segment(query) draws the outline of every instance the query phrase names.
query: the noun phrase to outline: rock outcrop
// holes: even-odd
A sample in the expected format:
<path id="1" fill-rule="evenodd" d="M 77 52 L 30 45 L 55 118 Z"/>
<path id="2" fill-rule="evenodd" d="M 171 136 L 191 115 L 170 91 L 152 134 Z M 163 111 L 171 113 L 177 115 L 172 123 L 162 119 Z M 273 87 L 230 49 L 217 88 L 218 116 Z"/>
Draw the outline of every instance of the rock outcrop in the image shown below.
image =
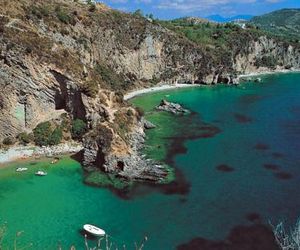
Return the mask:
<path id="1" fill-rule="evenodd" d="M 145 129 L 152 129 L 156 128 L 156 125 L 149 121 L 144 118 L 142 118 L 142 122 Z"/>
<path id="2" fill-rule="evenodd" d="M 155 182 L 161 182 L 168 174 L 167 170 L 162 166 L 150 159 L 148 159 L 139 151 L 142 149 L 145 137 L 144 130 L 144 123 L 141 121 L 136 123 L 136 127 L 131 127 L 133 131 L 126 135 L 126 145 L 123 140 L 118 140 L 118 137 L 110 128 L 102 126 L 98 126 L 97 129 L 91 132 L 86 137 L 84 141 L 84 165 L 87 170 L 96 168 L 109 173 L 113 173 L 120 177 L 131 180 L 142 181 L 140 180 Z"/>
<path id="3" fill-rule="evenodd" d="M 180 104 L 176 103 L 169 102 L 163 99 L 160 103 L 156 108 L 156 109 L 160 111 L 164 111 L 169 112 L 173 114 L 185 114 L 190 112 L 188 110 L 183 108 Z"/>

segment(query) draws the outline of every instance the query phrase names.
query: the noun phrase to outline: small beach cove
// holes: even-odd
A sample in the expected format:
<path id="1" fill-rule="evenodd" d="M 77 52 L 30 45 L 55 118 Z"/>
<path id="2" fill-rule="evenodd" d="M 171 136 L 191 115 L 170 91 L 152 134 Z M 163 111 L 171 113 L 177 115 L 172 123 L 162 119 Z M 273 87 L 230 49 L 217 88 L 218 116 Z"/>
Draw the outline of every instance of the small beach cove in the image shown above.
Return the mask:
<path id="1" fill-rule="evenodd" d="M 89 223 L 98 225 L 110 234 L 120 246 L 124 242 L 129 246 L 133 246 L 134 241 L 141 241 L 146 234 L 149 239 L 144 249 L 173 249 L 198 237 L 217 240 L 222 240 L 228 235 L 231 229 L 238 225 L 251 225 L 258 220 L 266 223 L 270 220 L 275 223 L 283 219 L 290 225 L 294 223 L 299 215 L 300 204 L 298 186 L 300 178 L 299 160 L 299 132 L 298 128 L 300 104 L 298 99 L 300 88 L 300 74 L 293 74 L 263 76 L 262 84 L 244 84 L 238 87 L 217 86 L 210 88 L 189 88 L 169 90 L 148 94 L 132 99 L 133 104 L 142 107 L 146 112 L 146 117 L 158 127 L 148 131 L 145 152 L 151 158 L 163 161 L 178 169 L 184 180 L 188 188 L 180 194 L 156 192 L 148 188 L 140 188 L 130 200 L 121 199 L 108 190 L 86 186 L 82 181 L 82 171 L 79 163 L 65 156 L 56 165 L 43 161 L 24 162 L 21 166 L 28 166 L 31 171 L 41 168 L 47 170 L 48 176 L 40 178 L 30 173 L 15 174 L 15 169 L 21 162 L 11 164 L 8 168 L 0 169 L 0 183 L 1 191 L 0 218 L 2 223 L 7 222 L 8 231 L 5 240 L 7 244 L 13 240 L 17 231 L 25 231 L 20 238 L 20 243 L 34 242 L 34 249 L 55 249 L 59 241 L 65 248 L 73 244 L 79 249 L 83 248 L 84 241 L 79 232 L 83 224 Z M 165 112 L 153 112 L 154 108 L 162 99 L 179 103 L 192 112 L 190 116 L 175 117 Z"/>

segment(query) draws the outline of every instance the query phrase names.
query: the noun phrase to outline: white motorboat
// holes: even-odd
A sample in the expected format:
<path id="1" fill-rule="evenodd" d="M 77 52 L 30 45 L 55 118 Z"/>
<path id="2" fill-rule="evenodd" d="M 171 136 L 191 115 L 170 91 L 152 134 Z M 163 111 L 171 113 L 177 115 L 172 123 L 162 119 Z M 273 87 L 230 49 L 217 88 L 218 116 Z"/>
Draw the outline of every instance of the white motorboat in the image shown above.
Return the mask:
<path id="1" fill-rule="evenodd" d="M 20 167 L 16 169 L 16 172 L 23 172 L 28 170 L 29 169 L 24 167 Z"/>
<path id="2" fill-rule="evenodd" d="M 87 224 L 86 223 L 83 227 L 84 230 L 89 233 L 95 236 L 103 236 L 105 235 L 105 231 L 93 225 Z"/>
<path id="3" fill-rule="evenodd" d="M 40 170 L 36 172 L 35 175 L 40 176 L 46 176 L 47 174 L 48 173 Z"/>

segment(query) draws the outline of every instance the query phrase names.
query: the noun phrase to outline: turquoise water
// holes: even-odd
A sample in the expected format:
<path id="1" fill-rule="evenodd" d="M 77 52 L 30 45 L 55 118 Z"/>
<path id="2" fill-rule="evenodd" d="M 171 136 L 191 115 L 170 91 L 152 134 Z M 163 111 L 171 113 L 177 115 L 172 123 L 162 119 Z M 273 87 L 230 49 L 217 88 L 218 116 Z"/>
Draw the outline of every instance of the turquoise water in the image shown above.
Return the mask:
<path id="1" fill-rule="evenodd" d="M 55 249 L 59 242 L 66 249 L 73 244 L 79 249 L 84 249 L 84 241 L 79 231 L 83 224 L 92 223 L 100 226 L 113 236 L 113 241 L 121 246 L 124 241 L 130 249 L 134 249 L 133 245 L 135 241 L 141 241 L 146 234 L 149 239 L 144 249 L 176 249 L 176 246 L 199 236 L 210 239 L 223 239 L 235 225 L 251 224 L 246 216 L 254 213 L 260 216 L 263 222 L 284 220 L 289 224 L 294 223 L 300 214 L 300 193 L 298 188 L 300 179 L 300 74 L 268 75 L 261 84 L 244 84 L 239 87 L 228 87 L 224 86 L 183 89 L 157 93 L 136 98 L 133 103 L 143 107 L 147 112 L 147 118 L 159 126 L 154 130 L 149 131 L 146 152 L 157 159 L 165 160 L 179 171 L 185 177 L 188 187 L 185 193 L 170 195 L 143 187 L 136 190 L 133 197 L 127 200 L 121 199 L 108 190 L 90 187 L 83 184 L 80 164 L 66 156 L 58 164 L 52 165 L 47 160 L 34 165 L 28 163 L 14 163 L 10 167 L 0 170 L 0 223 L 7 222 L 7 233 L 4 239 L 4 245 L 11 247 L 17 231 L 24 231 L 18 239 L 20 245 L 33 242 L 33 249 Z M 176 117 L 169 114 L 153 112 L 153 108 L 163 98 L 180 103 L 193 112 L 190 116 Z M 29 173 L 15 174 L 14 167 L 28 165 L 30 169 Z M 47 177 L 40 178 L 33 175 L 36 169 L 45 169 L 48 173 Z M 221 165 L 226 165 L 225 170 L 221 171 L 217 168 Z M 203 133 L 203 125 L 210 128 Z M 213 129 L 217 133 L 207 133 Z"/>

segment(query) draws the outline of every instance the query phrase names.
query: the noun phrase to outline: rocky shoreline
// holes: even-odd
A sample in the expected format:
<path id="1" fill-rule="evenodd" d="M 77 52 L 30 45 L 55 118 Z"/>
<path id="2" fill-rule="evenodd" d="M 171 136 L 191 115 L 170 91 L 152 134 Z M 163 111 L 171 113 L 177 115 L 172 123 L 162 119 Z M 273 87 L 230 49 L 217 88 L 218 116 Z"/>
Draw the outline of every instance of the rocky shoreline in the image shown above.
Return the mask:
<path id="1" fill-rule="evenodd" d="M 149 129 L 154 129 L 156 126 L 144 118 L 142 118 L 139 125 L 129 136 L 129 143 L 131 148 L 131 152 L 123 157 L 114 157 L 113 155 L 109 155 L 106 160 L 104 167 L 105 170 L 114 169 L 117 165 L 120 169 L 116 176 L 126 180 L 158 182 L 163 182 L 170 173 L 168 171 L 164 166 L 147 157 L 140 152 L 144 146 L 145 138 L 144 130 Z M 97 153 L 86 148 L 81 143 L 69 142 L 50 147 L 24 146 L 16 146 L 9 148 L 6 150 L 0 150 L 0 164 L 7 163 L 18 160 L 33 157 L 52 156 L 66 154 L 75 154 L 85 148 L 85 153 L 94 155 Z M 124 100 L 128 100 L 142 94 L 151 92 L 177 88 L 204 86 L 196 84 L 176 84 L 174 85 L 164 85 L 131 92 L 124 96 Z M 174 114 L 184 114 L 189 112 L 178 104 L 162 100 L 160 104 L 155 108 L 159 111 L 163 111 L 170 112 Z M 257 76 L 275 73 L 283 73 L 300 72 L 296 70 L 280 70 L 276 71 L 266 71 L 242 75 L 238 76 L 239 81 L 251 78 L 252 81 Z"/>
<path id="2" fill-rule="evenodd" d="M 133 149 L 133 153 L 130 157 L 126 156 L 123 160 L 129 167 L 124 171 L 122 171 L 117 175 L 122 178 L 143 181 L 160 182 L 167 176 L 165 171 L 164 166 L 155 163 L 155 161 L 148 159 L 140 153 L 144 146 L 145 138 L 145 134 L 143 129 L 138 129 L 136 132 L 132 133 L 131 138 L 130 144 Z M 128 100 L 137 96 L 148 93 L 165 90 L 177 88 L 204 86 L 197 84 L 176 84 L 174 85 L 165 85 L 131 92 L 124 96 L 124 100 Z M 180 105 L 180 104 L 169 102 L 165 100 L 161 100 L 161 103 L 156 106 L 156 111 L 162 111 L 169 112 L 175 115 L 188 114 L 190 110 L 187 110 Z M 239 83 L 246 81 L 260 82 L 259 76 L 264 75 L 275 73 L 284 73 L 299 72 L 296 70 L 279 70 L 275 71 L 266 71 L 249 74 L 241 75 L 237 77 Z M 144 117 L 139 128 L 150 129 L 155 128 L 155 124 L 149 123 Z M 112 158 L 109 164 L 116 165 L 116 160 Z"/>
<path id="3" fill-rule="evenodd" d="M 80 152 L 83 148 L 83 147 L 80 143 L 72 142 L 66 142 L 68 143 L 64 143 L 54 146 L 43 147 L 33 146 L 17 146 L 11 147 L 5 150 L 5 149 L 0 150 L 0 164 L 6 164 L 14 161 L 28 159 L 34 157 L 51 157 L 66 154 L 74 154 Z"/>
<path id="4" fill-rule="evenodd" d="M 98 145 L 94 143 L 85 142 L 85 148 L 88 149 L 84 154 L 86 163 L 83 164 L 87 174 L 87 178 L 85 178 L 85 183 L 96 186 L 104 186 L 118 189 L 122 189 L 129 186 L 134 182 L 164 183 L 170 174 L 170 170 L 164 165 L 159 163 L 152 159 L 147 158 L 147 156 L 141 153 L 143 148 L 144 148 L 146 135 L 144 130 L 155 128 L 155 125 L 143 118 L 142 118 L 137 127 L 128 137 L 128 142 L 131 149 L 130 154 L 125 154 L 122 156 L 118 156 L 110 154 L 105 157 L 105 161 L 100 168 L 89 167 L 90 163 L 86 162 L 94 162 L 99 151 Z"/>

